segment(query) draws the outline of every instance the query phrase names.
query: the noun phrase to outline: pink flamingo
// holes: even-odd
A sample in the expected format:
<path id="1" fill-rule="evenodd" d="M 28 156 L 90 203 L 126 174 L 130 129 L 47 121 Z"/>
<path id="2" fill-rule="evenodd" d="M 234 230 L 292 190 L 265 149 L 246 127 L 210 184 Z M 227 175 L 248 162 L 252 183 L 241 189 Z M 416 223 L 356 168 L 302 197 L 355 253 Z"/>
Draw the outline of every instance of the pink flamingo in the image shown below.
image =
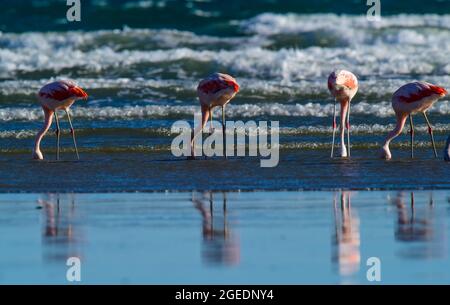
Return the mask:
<path id="1" fill-rule="evenodd" d="M 412 82 L 401 87 L 393 94 L 392 101 L 392 106 L 395 112 L 397 121 L 395 129 L 388 134 L 382 147 L 380 155 L 382 158 L 391 159 L 392 157 L 389 147 L 390 142 L 402 132 L 407 118 L 409 116 L 410 123 L 411 149 L 411 159 L 414 155 L 414 127 L 412 117 L 412 115 L 419 112 L 422 113 L 428 126 L 428 131 L 430 135 L 435 157 L 437 157 L 437 153 L 431 124 L 427 117 L 426 112 L 434 103 L 447 94 L 447 92 L 444 88 L 425 82 Z"/>
<path id="2" fill-rule="evenodd" d="M 240 87 L 236 80 L 230 75 L 219 73 L 215 73 L 200 82 L 197 88 L 197 91 L 200 103 L 202 115 L 202 124 L 193 132 L 191 143 L 191 158 L 194 158 L 194 142 L 195 138 L 199 133 L 203 133 L 203 129 L 207 123 L 209 116 L 211 119 L 211 129 L 212 127 L 212 109 L 217 106 L 222 106 L 222 120 L 223 142 L 223 152 L 226 159 L 225 138 L 225 107 L 236 94 L 239 91 Z"/>
<path id="3" fill-rule="evenodd" d="M 40 149 L 40 143 L 45 134 L 47 133 L 51 125 L 53 119 L 52 115 L 54 115 L 56 123 L 57 149 L 56 159 L 59 160 L 59 155 L 60 149 L 59 145 L 60 139 L 60 133 L 59 120 L 57 114 L 57 110 L 63 110 L 66 112 L 69 123 L 77 157 L 79 160 L 79 156 L 76 143 L 75 134 L 72 124 L 69 111 L 70 106 L 77 100 L 82 99 L 88 99 L 88 94 L 73 81 L 69 80 L 60 80 L 47 84 L 41 88 L 38 94 L 38 99 L 43 109 L 45 121 L 43 127 L 37 134 L 35 139 L 35 143 L 33 151 L 33 158 L 41 160 L 43 159 L 43 155 Z"/>
<path id="4" fill-rule="evenodd" d="M 341 157 L 350 157 L 350 125 L 349 121 L 350 115 L 350 102 L 356 94 L 358 90 L 358 81 L 356 76 L 351 72 L 343 70 L 339 70 L 331 73 L 328 79 L 328 88 L 335 99 L 334 103 L 333 128 L 333 134 L 331 154 L 331 158 L 333 158 L 334 154 L 335 137 L 337 124 L 336 123 L 336 102 L 339 102 L 341 107 L 340 115 L 341 123 L 340 121 L 341 143 L 341 151 L 340 153 Z M 348 155 L 345 144 L 345 126 L 347 129 L 347 133 Z"/>

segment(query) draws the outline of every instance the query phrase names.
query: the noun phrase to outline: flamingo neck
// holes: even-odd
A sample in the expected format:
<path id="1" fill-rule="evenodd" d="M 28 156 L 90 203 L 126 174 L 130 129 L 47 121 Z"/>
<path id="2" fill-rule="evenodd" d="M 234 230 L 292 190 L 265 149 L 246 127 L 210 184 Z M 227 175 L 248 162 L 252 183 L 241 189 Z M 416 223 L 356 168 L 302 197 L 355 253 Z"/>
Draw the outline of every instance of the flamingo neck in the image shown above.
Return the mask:
<path id="1" fill-rule="evenodd" d="M 51 125 L 53 117 L 53 111 L 46 108 L 43 108 L 44 112 L 44 124 L 37 134 L 35 140 L 33 152 L 33 158 L 36 159 L 42 160 L 43 159 L 43 155 L 40 149 L 40 144 L 42 139 L 48 131 Z"/>
<path id="2" fill-rule="evenodd" d="M 406 122 L 407 114 L 403 114 L 401 115 L 397 115 L 397 123 L 395 128 L 388 134 L 382 147 L 382 152 L 381 156 L 387 159 L 391 159 L 392 156 L 389 147 L 390 142 L 399 135 L 402 131 Z"/>
<path id="3" fill-rule="evenodd" d="M 349 124 L 347 116 L 350 102 L 350 99 L 343 99 L 341 100 L 340 101 L 340 137 L 341 139 L 340 154 L 341 157 L 347 157 L 347 149 L 345 143 L 345 128 L 349 129 Z"/>

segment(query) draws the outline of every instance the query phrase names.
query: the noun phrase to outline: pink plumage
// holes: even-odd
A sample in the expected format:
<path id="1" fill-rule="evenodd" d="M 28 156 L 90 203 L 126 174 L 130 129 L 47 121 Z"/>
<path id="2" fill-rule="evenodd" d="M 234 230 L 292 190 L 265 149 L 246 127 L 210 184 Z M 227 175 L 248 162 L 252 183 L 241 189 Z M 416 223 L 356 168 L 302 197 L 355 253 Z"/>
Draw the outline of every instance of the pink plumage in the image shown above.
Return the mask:
<path id="1" fill-rule="evenodd" d="M 236 80 L 231 75 L 220 73 L 214 73 L 200 82 L 197 88 L 197 92 L 201 108 L 202 118 L 201 126 L 196 128 L 193 134 L 191 144 L 191 158 L 194 158 L 194 141 L 196 136 L 201 133 L 209 118 L 211 117 L 211 125 L 212 123 L 212 109 L 218 106 L 222 107 L 223 144 L 225 141 L 225 107 L 230 101 L 239 91 L 240 87 Z M 224 149 L 224 157 L 225 155 L 225 145 L 223 145 Z"/>
<path id="2" fill-rule="evenodd" d="M 87 99 L 88 97 L 87 93 L 72 80 L 60 80 L 44 85 L 39 91 L 37 95 L 40 103 L 44 112 L 44 124 L 42 128 L 36 136 L 33 152 L 33 159 L 43 160 L 43 155 L 40 149 L 40 143 L 45 134 L 47 133 L 52 123 L 53 117 L 54 116 L 56 120 L 57 128 L 56 132 L 58 140 L 57 141 L 57 161 L 59 158 L 59 137 L 60 135 L 59 122 L 57 114 L 57 110 L 63 110 L 66 112 L 69 123 L 77 157 L 79 158 L 75 137 L 75 132 L 70 118 L 69 109 L 76 100 L 83 99 Z"/>
<path id="3" fill-rule="evenodd" d="M 205 94 L 215 94 L 222 90 L 228 89 L 232 89 L 236 93 L 239 91 L 240 87 L 235 79 L 229 75 L 220 73 L 216 73 L 201 81 L 198 86 L 197 90 Z"/>
<path id="4" fill-rule="evenodd" d="M 339 102 L 341 107 L 340 117 L 341 121 L 341 140 L 340 153 L 341 157 L 345 157 L 350 156 L 350 125 L 349 121 L 350 103 L 358 91 L 358 78 L 352 73 L 345 70 L 338 70 L 333 72 L 329 75 L 327 84 L 330 92 L 335 99 L 334 111 L 332 127 L 333 127 L 333 140 L 331 154 L 332 158 L 334 154 L 334 149 L 335 135 L 337 126 L 336 121 L 336 102 Z M 344 129 L 347 128 L 348 153 L 344 141 Z"/>
<path id="5" fill-rule="evenodd" d="M 87 98 L 88 96 L 84 90 L 79 87 L 74 81 L 68 80 L 59 80 L 61 81 L 56 81 L 48 84 L 42 87 L 38 93 L 39 97 L 46 99 L 52 99 L 60 102 L 66 100 L 70 98 L 77 99 L 83 98 Z"/>
<path id="6" fill-rule="evenodd" d="M 392 106 L 396 114 L 397 123 L 395 129 L 390 132 L 386 138 L 382 147 L 380 154 L 381 157 L 387 159 L 391 159 L 392 157 L 389 147 L 390 142 L 402 132 L 408 117 L 410 121 L 411 151 L 411 157 L 414 157 L 414 128 L 412 115 L 416 113 L 422 113 L 426 121 L 433 148 L 434 154 L 437 158 L 437 155 L 432 126 L 427 116 L 426 111 L 433 106 L 434 103 L 447 94 L 447 90 L 442 87 L 427 82 L 419 81 L 406 84 L 401 87 L 393 94 L 392 101 Z"/>
<path id="7" fill-rule="evenodd" d="M 447 92 L 444 88 L 425 82 L 413 82 L 405 85 L 401 87 L 395 92 L 393 96 L 393 100 L 396 99 L 401 102 L 408 103 L 413 103 L 429 97 L 435 95 L 439 97 L 446 96 Z"/>

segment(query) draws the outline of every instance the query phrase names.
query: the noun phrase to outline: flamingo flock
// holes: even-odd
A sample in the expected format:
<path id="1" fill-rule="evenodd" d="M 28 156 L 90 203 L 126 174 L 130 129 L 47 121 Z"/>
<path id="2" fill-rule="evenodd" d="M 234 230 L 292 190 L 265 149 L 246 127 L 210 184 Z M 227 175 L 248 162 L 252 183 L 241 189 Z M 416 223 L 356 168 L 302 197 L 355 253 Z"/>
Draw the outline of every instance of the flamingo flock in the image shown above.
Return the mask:
<path id="1" fill-rule="evenodd" d="M 390 142 L 401 133 L 409 116 L 411 143 L 411 158 L 414 158 L 414 135 L 413 114 L 422 113 L 427 124 L 434 154 L 437 158 L 437 153 L 432 126 L 425 112 L 440 99 L 447 95 L 447 91 L 442 87 L 425 82 L 412 82 L 401 86 L 392 96 L 392 106 L 396 116 L 397 123 L 395 128 L 387 136 L 382 146 L 379 156 L 388 160 L 393 157 L 389 148 Z M 33 158 L 41 161 L 44 157 L 39 145 L 50 127 L 55 117 L 57 138 L 56 149 L 56 159 L 59 160 L 60 154 L 60 128 L 57 110 L 64 110 L 68 120 L 77 158 L 79 157 L 74 130 L 70 115 L 70 107 L 78 100 L 82 99 L 87 100 L 88 94 L 72 80 L 59 80 L 43 86 L 38 93 L 38 98 L 44 113 L 44 124 L 37 134 L 33 151 Z M 223 154 L 226 159 L 225 140 L 226 123 L 225 118 L 225 106 L 239 93 L 240 87 L 235 78 L 227 74 L 215 73 L 198 83 L 197 91 L 202 117 L 200 126 L 194 129 L 191 136 L 191 159 L 195 158 L 194 152 L 195 138 L 202 133 L 205 126 L 210 118 L 212 128 L 212 110 L 216 107 L 222 107 Z M 332 127 L 333 128 L 331 158 L 334 157 L 335 138 L 337 127 L 336 119 L 337 115 L 336 103 L 340 103 L 340 157 L 346 158 L 351 156 L 350 145 L 350 106 L 352 100 L 358 92 L 358 78 L 352 73 L 345 70 L 338 70 L 331 73 L 328 78 L 328 88 L 334 99 L 334 107 Z M 450 135 L 444 149 L 444 159 L 450 162 Z M 347 146 L 345 142 L 345 130 L 347 130 Z"/>

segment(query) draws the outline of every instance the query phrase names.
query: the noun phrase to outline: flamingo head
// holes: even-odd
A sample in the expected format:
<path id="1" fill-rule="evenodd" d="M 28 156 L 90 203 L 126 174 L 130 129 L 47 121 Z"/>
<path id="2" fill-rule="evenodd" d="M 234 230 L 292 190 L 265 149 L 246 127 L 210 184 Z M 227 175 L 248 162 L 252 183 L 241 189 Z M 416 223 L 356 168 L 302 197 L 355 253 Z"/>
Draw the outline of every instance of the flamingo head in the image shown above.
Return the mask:
<path id="1" fill-rule="evenodd" d="M 379 152 L 379 156 L 381 159 L 390 160 L 392 157 L 389 147 L 389 146 L 386 145 L 382 147 Z"/>
<path id="2" fill-rule="evenodd" d="M 32 158 L 35 160 L 42 160 L 44 159 L 43 156 L 42 152 L 38 149 L 37 149 L 33 151 Z"/>

